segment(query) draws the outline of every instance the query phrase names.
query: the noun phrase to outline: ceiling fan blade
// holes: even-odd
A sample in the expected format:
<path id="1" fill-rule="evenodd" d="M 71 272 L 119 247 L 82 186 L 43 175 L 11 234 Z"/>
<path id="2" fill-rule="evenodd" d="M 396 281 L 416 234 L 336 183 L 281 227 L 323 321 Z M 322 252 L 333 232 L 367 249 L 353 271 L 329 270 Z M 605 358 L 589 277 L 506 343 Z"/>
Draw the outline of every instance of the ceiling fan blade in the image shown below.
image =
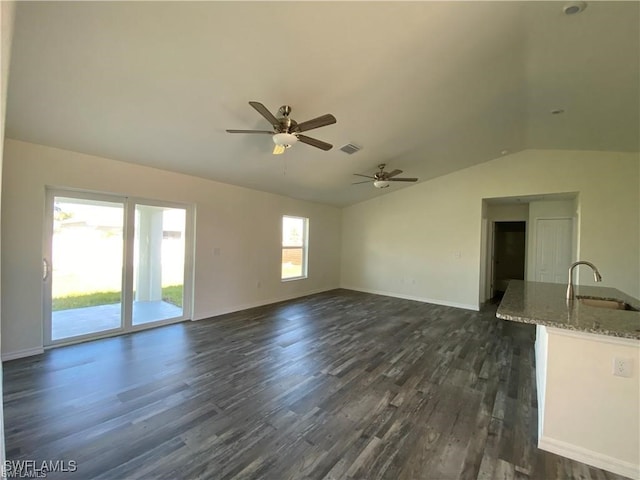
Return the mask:
<path id="1" fill-rule="evenodd" d="M 354 185 L 366 183 L 371 183 L 371 181 L 363 181 L 359 182 L 355 182 L 351 184 Z"/>
<path id="2" fill-rule="evenodd" d="M 390 178 L 402 173 L 404 171 L 400 170 L 396 169 L 397 170 L 394 170 L 388 174 L 387 173 L 387 178 Z"/>
<path id="3" fill-rule="evenodd" d="M 418 178 L 387 178 L 388 181 L 393 181 L 410 182 L 414 182 L 418 181 Z"/>
<path id="4" fill-rule="evenodd" d="M 331 150 L 332 145 L 328 143 L 324 142 L 320 140 L 303 135 L 297 135 L 298 140 L 303 143 L 319 148 L 325 151 Z"/>
<path id="5" fill-rule="evenodd" d="M 269 122 L 275 129 L 279 128 L 280 124 L 279 120 L 262 104 L 258 102 L 254 101 L 250 101 L 249 104 Z"/>
<path id="6" fill-rule="evenodd" d="M 245 133 L 256 134 L 254 133 L 261 134 L 269 134 L 273 135 L 274 133 L 273 131 L 259 130 L 243 130 L 231 129 L 227 129 L 226 132 L 229 133 Z"/>
<path id="7" fill-rule="evenodd" d="M 356 174 L 358 173 L 352 175 L 354 175 L 364 177 L 366 178 L 375 179 L 375 177 L 361 174 Z"/>
<path id="8" fill-rule="evenodd" d="M 332 114 L 328 114 L 300 123 L 297 126 L 296 131 L 302 132 L 317 128 L 336 123 L 336 119 Z"/>

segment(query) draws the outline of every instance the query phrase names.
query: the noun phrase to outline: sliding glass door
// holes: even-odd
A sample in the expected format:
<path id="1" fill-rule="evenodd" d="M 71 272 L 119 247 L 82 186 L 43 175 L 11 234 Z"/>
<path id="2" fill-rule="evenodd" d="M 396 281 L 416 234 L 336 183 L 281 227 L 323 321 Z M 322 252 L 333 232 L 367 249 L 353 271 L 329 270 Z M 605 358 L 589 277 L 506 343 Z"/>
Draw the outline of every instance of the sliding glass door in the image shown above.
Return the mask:
<path id="1" fill-rule="evenodd" d="M 140 325 L 183 316 L 186 216 L 186 209 L 141 205 L 135 205 L 135 224 L 133 273 L 134 295 L 132 325 Z"/>
<path id="2" fill-rule="evenodd" d="M 122 203 L 102 200 L 97 198 L 75 198 L 56 196 L 53 203 L 53 213 L 50 266 L 51 290 L 51 340 L 55 341 L 71 337 L 89 335 L 121 328 L 123 319 L 121 315 L 124 223 L 124 207 Z"/>
<path id="3" fill-rule="evenodd" d="M 135 330 L 186 319 L 190 313 L 187 302 L 190 286 L 185 280 L 188 266 L 186 246 L 190 232 L 188 207 L 140 200 L 83 193 L 51 190 L 47 196 L 47 219 L 43 266 L 45 344 L 67 343 Z"/>

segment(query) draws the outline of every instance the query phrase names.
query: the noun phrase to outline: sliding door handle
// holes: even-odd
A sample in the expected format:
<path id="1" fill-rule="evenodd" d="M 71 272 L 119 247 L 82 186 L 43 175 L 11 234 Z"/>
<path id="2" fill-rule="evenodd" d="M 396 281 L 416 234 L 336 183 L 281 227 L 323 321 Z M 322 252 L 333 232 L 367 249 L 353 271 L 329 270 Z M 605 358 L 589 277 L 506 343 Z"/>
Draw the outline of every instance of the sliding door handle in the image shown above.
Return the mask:
<path id="1" fill-rule="evenodd" d="M 43 276 L 42 280 L 45 281 L 48 279 L 49 275 L 49 264 L 46 258 L 43 258 Z"/>

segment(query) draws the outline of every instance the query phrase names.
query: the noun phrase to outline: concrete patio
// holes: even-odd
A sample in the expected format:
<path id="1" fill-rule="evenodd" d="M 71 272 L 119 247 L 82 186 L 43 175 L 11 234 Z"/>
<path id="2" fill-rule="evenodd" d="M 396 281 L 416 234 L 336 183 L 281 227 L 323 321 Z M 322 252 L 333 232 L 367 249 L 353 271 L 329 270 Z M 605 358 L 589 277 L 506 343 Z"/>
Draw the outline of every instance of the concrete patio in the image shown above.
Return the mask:
<path id="1" fill-rule="evenodd" d="M 121 303 L 56 311 L 52 312 L 52 340 L 59 340 L 72 337 L 111 330 L 119 328 L 121 324 Z M 167 302 L 161 301 L 137 301 L 133 303 L 133 325 L 145 324 L 180 317 L 184 314 L 182 308 Z"/>

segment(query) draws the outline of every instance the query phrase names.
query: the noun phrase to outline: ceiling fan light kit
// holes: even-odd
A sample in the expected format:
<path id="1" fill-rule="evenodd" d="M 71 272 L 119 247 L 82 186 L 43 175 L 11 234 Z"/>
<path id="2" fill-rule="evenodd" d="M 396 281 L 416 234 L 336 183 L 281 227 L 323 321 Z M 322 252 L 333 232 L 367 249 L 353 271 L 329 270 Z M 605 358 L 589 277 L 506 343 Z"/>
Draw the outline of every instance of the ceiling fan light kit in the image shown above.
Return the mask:
<path id="1" fill-rule="evenodd" d="M 297 142 L 298 138 L 294 134 L 288 133 L 275 133 L 272 138 L 274 143 L 281 146 L 289 147 Z"/>
<path id="2" fill-rule="evenodd" d="M 384 180 L 375 180 L 373 183 L 374 187 L 381 189 L 383 188 L 387 188 L 391 185 L 390 184 L 388 181 Z"/>
<path id="3" fill-rule="evenodd" d="M 284 153 L 284 151 L 291 145 L 275 145 L 272 153 L 274 154 L 272 155 L 278 155 Z"/>
<path id="4" fill-rule="evenodd" d="M 273 155 L 278 155 L 284 153 L 286 149 L 290 148 L 294 144 L 299 140 L 295 135 L 288 133 L 278 133 L 273 135 L 272 139 L 275 145 L 273 151 Z"/>
<path id="5" fill-rule="evenodd" d="M 269 122 L 273 128 L 273 131 L 263 130 L 225 130 L 229 133 L 270 134 L 275 145 L 273 154 L 281 154 L 298 141 L 326 151 L 331 149 L 332 145 L 325 142 L 302 134 L 302 132 L 329 125 L 336 123 L 336 118 L 330 114 L 326 114 L 304 122 L 298 123 L 289 117 L 291 111 L 291 107 L 287 105 L 280 106 L 278 112 L 281 117 L 277 118 L 262 104 L 255 101 L 250 101 L 249 104 Z"/>

